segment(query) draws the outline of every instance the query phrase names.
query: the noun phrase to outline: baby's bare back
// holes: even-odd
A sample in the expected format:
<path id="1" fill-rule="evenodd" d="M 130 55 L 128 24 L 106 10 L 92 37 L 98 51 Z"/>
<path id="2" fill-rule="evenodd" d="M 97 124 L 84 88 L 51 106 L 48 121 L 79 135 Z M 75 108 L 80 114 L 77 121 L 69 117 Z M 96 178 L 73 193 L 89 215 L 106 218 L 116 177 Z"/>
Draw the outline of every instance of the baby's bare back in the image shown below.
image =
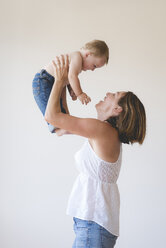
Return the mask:
<path id="1" fill-rule="evenodd" d="M 44 69 L 51 75 L 55 77 L 55 73 L 53 63 L 52 65 L 52 61 L 50 61 L 50 63 L 48 65 L 44 66 Z M 76 51 L 68 54 L 69 56 L 69 68 L 70 66 L 70 65 L 75 56 L 80 56 L 80 52 L 78 51 Z M 76 64 L 73 66 L 78 67 L 76 66 L 80 67 L 78 68 L 80 71 L 81 73 L 82 67 L 81 69 L 79 64 Z M 56 61 L 56 56 L 54 60 Z"/>

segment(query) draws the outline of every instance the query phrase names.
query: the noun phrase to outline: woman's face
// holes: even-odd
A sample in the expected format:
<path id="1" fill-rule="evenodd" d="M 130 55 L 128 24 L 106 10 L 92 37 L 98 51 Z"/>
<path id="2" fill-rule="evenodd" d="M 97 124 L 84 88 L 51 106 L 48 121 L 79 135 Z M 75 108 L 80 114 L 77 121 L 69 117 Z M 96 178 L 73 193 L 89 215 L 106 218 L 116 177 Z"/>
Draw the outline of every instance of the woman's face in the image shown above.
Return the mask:
<path id="1" fill-rule="evenodd" d="M 109 103 L 109 105 L 117 105 L 121 97 L 125 95 L 126 92 L 121 91 L 121 92 L 112 93 L 110 92 L 106 93 L 106 97 L 105 95 L 104 100 L 99 102 L 98 104 L 101 104 L 99 105 Z"/>
<path id="2" fill-rule="evenodd" d="M 100 103 L 96 104 L 96 107 L 97 111 L 108 112 L 109 110 L 110 114 L 110 117 L 113 113 L 113 110 L 119 107 L 118 103 L 121 97 L 122 97 L 127 93 L 123 91 L 120 92 L 113 93 L 109 92 L 105 94 L 107 95 L 105 96 L 103 101 L 99 101 L 99 102 Z"/>

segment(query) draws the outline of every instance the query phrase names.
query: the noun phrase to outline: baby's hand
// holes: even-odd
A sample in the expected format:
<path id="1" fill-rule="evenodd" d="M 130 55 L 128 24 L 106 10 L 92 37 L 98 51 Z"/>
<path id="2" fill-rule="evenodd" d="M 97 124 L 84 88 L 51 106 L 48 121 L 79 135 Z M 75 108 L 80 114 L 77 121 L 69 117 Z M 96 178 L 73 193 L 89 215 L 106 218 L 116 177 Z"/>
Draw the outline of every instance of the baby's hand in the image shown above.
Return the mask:
<path id="1" fill-rule="evenodd" d="M 78 97 L 78 99 L 83 103 L 81 104 L 86 104 L 87 105 L 91 100 L 89 96 L 87 96 L 87 94 L 83 92 L 84 93 L 81 93 Z"/>

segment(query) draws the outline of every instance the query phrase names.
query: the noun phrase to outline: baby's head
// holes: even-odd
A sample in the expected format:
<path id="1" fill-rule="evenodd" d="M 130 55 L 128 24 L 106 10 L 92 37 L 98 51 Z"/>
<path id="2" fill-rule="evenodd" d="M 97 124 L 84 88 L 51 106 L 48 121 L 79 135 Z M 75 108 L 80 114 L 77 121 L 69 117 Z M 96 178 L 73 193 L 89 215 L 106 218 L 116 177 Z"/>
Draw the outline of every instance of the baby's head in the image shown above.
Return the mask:
<path id="1" fill-rule="evenodd" d="M 109 57 L 109 49 L 105 42 L 100 40 L 94 40 L 92 41 L 87 43 L 82 47 L 81 52 L 83 59 L 83 63 L 82 70 L 86 71 L 87 70 L 92 70 L 92 71 L 103 66 L 108 63 Z"/>

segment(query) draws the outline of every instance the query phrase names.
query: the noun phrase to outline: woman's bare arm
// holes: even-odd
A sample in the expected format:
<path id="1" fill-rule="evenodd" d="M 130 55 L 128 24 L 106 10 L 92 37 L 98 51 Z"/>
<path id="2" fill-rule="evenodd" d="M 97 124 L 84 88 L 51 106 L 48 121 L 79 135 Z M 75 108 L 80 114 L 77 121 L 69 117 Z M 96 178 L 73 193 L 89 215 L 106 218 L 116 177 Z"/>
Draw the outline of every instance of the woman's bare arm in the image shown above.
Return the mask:
<path id="1" fill-rule="evenodd" d="M 62 91 L 62 96 L 61 94 L 63 108 L 65 109 L 67 115 L 68 113 L 69 115 L 68 104 L 67 106 L 66 91 L 66 86 L 65 86 Z M 55 130 L 57 131 L 56 132 L 57 136 L 61 136 L 65 134 L 71 134 L 71 133 L 63 129 L 59 128 Z"/>
<path id="2" fill-rule="evenodd" d="M 93 139 L 103 135 L 107 130 L 108 126 L 107 123 L 105 123 L 99 120 L 90 118 L 80 118 L 72 116 L 68 114 L 65 114 L 61 113 L 60 102 L 60 98 L 64 86 L 67 82 L 67 77 L 68 59 L 63 59 L 59 62 L 58 66 L 54 63 L 55 70 L 56 76 L 56 81 L 53 86 L 46 109 L 45 118 L 47 122 L 55 126 L 68 131 L 71 133 L 89 138 Z"/>
<path id="3" fill-rule="evenodd" d="M 66 92 L 66 86 L 65 86 L 62 91 L 62 96 L 61 94 L 62 99 L 62 103 L 64 110 L 65 108 L 66 114 L 69 114 L 69 111 L 67 103 Z"/>

